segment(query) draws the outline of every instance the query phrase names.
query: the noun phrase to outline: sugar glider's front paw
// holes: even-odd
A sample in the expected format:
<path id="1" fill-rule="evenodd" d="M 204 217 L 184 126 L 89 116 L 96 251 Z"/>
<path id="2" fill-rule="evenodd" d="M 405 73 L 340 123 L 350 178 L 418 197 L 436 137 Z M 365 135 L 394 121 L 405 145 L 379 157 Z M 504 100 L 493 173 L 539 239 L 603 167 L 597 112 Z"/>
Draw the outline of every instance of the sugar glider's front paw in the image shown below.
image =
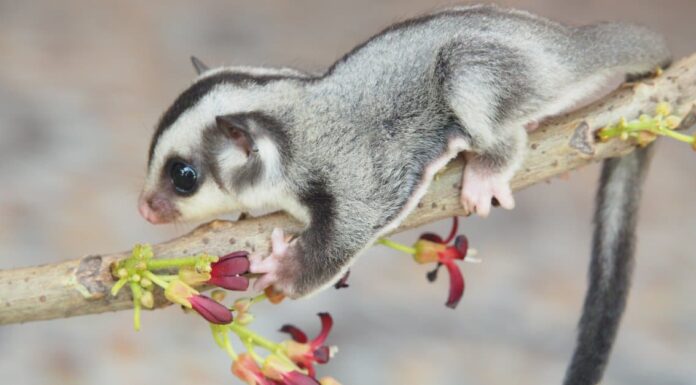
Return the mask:
<path id="1" fill-rule="evenodd" d="M 252 254 L 250 258 L 250 273 L 261 274 L 254 284 L 254 289 L 260 291 L 272 285 L 288 297 L 292 297 L 296 296 L 294 285 L 296 281 L 296 273 L 295 262 L 289 252 L 291 247 L 290 243 L 286 239 L 282 229 L 277 228 L 273 230 L 271 237 L 271 244 L 272 250 L 271 255 L 264 258 L 264 255 L 259 253 Z"/>
<path id="2" fill-rule="evenodd" d="M 482 217 L 486 217 L 490 212 L 493 198 L 496 198 L 502 208 L 513 209 L 515 205 L 511 190 L 509 185 L 509 181 L 501 174 L 481 172 L 470 166 L 466 166 L 463 175 L 462 189 L 460 198 L 462 206 L 470 213 L 475 213 Z"/>

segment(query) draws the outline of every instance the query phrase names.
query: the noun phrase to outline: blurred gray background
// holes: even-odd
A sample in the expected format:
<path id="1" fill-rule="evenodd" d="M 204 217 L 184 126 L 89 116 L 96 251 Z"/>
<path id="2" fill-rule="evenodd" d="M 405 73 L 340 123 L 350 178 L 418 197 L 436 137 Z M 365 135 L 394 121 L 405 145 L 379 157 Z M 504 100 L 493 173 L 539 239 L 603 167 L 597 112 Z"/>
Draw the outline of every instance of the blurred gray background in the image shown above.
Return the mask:
<path id="1" fill-rule="evenodd" d="M 165 240 L 189 230 L 189 226 L 153 227 L 137 216 L 136 203 L 152 129 L 160 114 L 194 76 L 188 57 L 194 53 L 210 64 L 290 65 L 314 70 L 323 68 L 360 41 L 393 22 L 447 4 L 439 1 L 118 1 L 0 1 L 0 269 L 54 262 L 90 253 L 124 250 L 137 242 Z M 572 174 L 568 180 L 555 180 L 516 194 L 518 208 L 511 212 L 495 212 L 489 220 L 468 219 L 462 227 L 485 263 L 464 266 L 467 294 L 455 311 L 444 308 L 448 280 L 427 284 L 424 267 L 411 263 L 408 258 L 380 247 L 371 248 L 354 267 L 349 291 L 328 291 L 310 299 L 274 307 L 259 305 L 256 329 L 274 338 L 279 325 L 290 321 L 314 333 L 318 328 L 317 311 L 330 311 L 337 321 L 330 342 L 340 346 L 340 353 L 320 373 L 333 375 L 345 384 L 559 384 L 573 344 L 575 326 L 584 292 L 589 248 L 591 210 L 598 170 L 596 165 Z M 696 155 L 684 145 L 662 142 L 644 193 L 636 279 L 622 330 L 604 384 L 696 384 L 695 240 L 696 230 Z M 144 315 L 142 332 L 132 332 L 130 311 L 0 328 L 0 383 L 17 385 L 48 384 L 208 384 L 239 383 L 230 375 L 228 357 L 216 348 L 204 323 L 173 308 Z M 614 18 L 644 23 L 667 35 L 677 57 L 696 51 L 696 0 L 650 0 L 578 1 L 527 0 L 500 2 L 574 24 Z M 424 229 L 396 237 L 409 243 Z M 426 229 L 445 232 L 450 222 L 442 222 Z"/>

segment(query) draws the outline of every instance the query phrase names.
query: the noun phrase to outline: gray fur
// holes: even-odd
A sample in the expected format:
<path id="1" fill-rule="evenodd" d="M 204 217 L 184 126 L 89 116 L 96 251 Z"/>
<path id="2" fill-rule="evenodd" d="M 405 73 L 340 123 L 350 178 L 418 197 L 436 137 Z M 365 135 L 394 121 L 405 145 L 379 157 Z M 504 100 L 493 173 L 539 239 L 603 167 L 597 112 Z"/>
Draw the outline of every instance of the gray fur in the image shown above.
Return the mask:
<path id="1" fill-rule="evenodd" d="M 430 181 L 424 179 L 427 167 L 443 156 L 452 141 L 459 140 L 472 155 L 467 166 L 511 178 L 523 159 L 526 140 L 524 125 L 565 110 L 600 86 L 605 76 L 644 74 L 669 62 L 669 53 L 661 37 L 644 28 L 626 24 L 606 23 L 583 27 L 569 27 L 524 12 L 488 6 L 472 6 L 443 11 L 394 25 L 353 49 L 321 75 L 309 75 L 285 69 L 263 73 L 233 69 L 210 71 L 182 94 L 164 116 L 153 139 L 150 162 L 160 139 L 187 111 L 197 109 L 205 95 L 232 86 L 237 95 L 247 95 L 252 107 L 241 113 L 268 118 L 278 136 L 270 136 L 281 154 L 282 182 L 288 191 L 288 200 L 294 200 L 307 211 L 308 226 L 292 244 L 279 275 L 285 278 L 284 289 L 296 296 L 308 294 L 338 278 L 356 256 L 399 218 L 420 186 Z M 621 299 L 597 300 L 605 291 L 596 291 L 598 281 L 602 287 L 624 286 L 622 277 L 612 275 L 594 278 L 581 325 L 580 346 L 566 384 L 590 384 L 585 379 L 597 380 L 604 366 L 623 303 Z M 227 172 L 208 166 L 232 196 L 257 187 L 253 173 L 264 169 L 252 155 L 246 169 Z M 620 206 L 631 212 L 619 224 L 625 233 L 605 239 L 602 230 L 603 206 L 616 204 L 605 200 L 598 210 L 598 231 L 595 241 L 620 246 L 631 244 L 635 194 Z M 611 253 L 595 254 L 595 260 L 617 261 L 611 256 L 621 251 L 613 248 Z M 198 152 L 211 152 L 209 137 Z M 633 173 L 621 183 L 631 183 L 641 178 Z M 629 160 L 608 162 L 605 171 L 614 165 L 633 162 Z M 218 159 L 214 153 L 203 158 L 209 162 Z M 206 121 L 215 122 L 215 116 L 205 117 Z M 609 176 L 602 183 L 614 183 Z M 629 246 L 622 255 L 632 254 Z M 237 175 L 224 180 L 221 175 Z"/>
<path id="2" fill-rule="evenodd" d="M 608 360 L 626 304 L 634 262 L 635 242 L 635 230 L 642 186 L 651 154 L 650 148 L 637 150 L 622 158 L 609 159 L 604 162 L 597 198 L 592 256 L 589 274 L 589 285 L 580 322 L 576 349 L 566 375 L 564 385 L 575 385 L 596 384 L 600 381 Z"/>

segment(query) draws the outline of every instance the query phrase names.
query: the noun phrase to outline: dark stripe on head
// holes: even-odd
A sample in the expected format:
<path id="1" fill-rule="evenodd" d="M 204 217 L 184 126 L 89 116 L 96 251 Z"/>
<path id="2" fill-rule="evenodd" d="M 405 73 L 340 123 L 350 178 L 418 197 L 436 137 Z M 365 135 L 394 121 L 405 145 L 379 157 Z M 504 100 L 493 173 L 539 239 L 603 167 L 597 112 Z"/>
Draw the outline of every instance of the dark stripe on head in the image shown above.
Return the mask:
<path id="1" fill-rule="evenodd" d="M 246 87 L 255 85 L 262 86 L 272 82 L 288 79 L 304 79 L 303 77 L 290 75 L 254 75 L 246 73 L 224 71 L 204 78 L 196 82 L 183 92 L 163 115 L 158 124 L 152 139 L 149 151 L 148 160 L 148 164 L 151 163 L 155 147 L 160 137 L 183 113 L 192 107 L 197 103 L 216 86 L 223 84 L 230 84 L 241 87 Z"/>

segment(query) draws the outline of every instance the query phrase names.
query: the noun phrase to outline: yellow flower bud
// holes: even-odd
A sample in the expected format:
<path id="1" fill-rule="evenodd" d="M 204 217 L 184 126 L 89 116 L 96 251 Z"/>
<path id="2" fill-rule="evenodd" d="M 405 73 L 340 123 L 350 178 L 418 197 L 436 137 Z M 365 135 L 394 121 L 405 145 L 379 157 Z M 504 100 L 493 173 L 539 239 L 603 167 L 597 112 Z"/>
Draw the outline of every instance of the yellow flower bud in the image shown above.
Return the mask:
<path id="1" fill-rule="evenodd" d="M 141 304 L 145 307 L 150 309 L 154 307 L 154 297 L 151 291 L 145 291 L 142 295 L 140 299 Z"/>
<path id="2" fill-rule="evenodd" d="M 657 115 L 660 115 L 664 117 L 670 115 L 671 111 L 671 107 L 669 103 L 665 102 L 661 102 L 659 103 L 658 103 L 655 110 Z"/>
<path id="3" fill-rule="evenodd" d="M 247 312 L 252 303 L 251 299 L 247 298 L 240 298 L 235 301 L 233 307 L 236 310 L 241 313 Z"/>
<path id="4" fill-rule="evenodd" d="M 225 291 L 217 289 L 211 292 L 211 298 L 218 302 L 223 302 L 226 296 L 226 295 Z"/>
<path id="5" fill-rule="evenodd" d="M 173 280 L 166 288 L 164 293 L 166 298 L 170 301 L 181 305 L 187 308 L 191 308 L 192 306 L 188 299 L 192 296 L 199 294 L 199 292 L 192 288 L 181 280 Z"/>
<path id="6" fill-rule="evenodd" d="M 665 120 L 665 126 L 669 129 L 676 129 L 681 123 L 681 118 L 671 115 L 672 116 L 668 116 Z"/>
<path id="7" fill-rule="evenodd" d="M 243 326 L 247 325 L 253 322 L 254 318 L 253 314 L 249 313 L 241 313 L 240 315 L 236 316 L 235 321 L 237 323 Z"/>
<path id="8" fill-rule="evenodd" d="M 149 289 L 149 288 L 153 287 L 153 285 L 152 281 L 147 278 L 142 278 L 140 281 L 140 285 L 145 289 Z"/>
<path id="9" fill-rule="evenodd" d="M 657 135 L 651 132 L 645 131 L 640 131 L 637 136 L 636 141 L 639 146 L 644 147 L 651 143 L 652 142 L 657 139 Z"/>

